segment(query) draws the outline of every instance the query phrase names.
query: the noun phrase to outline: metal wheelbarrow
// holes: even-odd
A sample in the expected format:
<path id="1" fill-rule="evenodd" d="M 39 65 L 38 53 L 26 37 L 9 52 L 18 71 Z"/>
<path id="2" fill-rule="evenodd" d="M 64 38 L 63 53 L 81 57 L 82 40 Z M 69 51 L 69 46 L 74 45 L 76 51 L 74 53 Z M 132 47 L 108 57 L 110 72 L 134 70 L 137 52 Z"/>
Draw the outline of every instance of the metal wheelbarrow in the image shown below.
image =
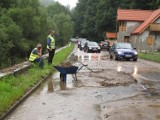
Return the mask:
<path id="1" fill-rule="evenodd" d="M 68 74 L 72 74 L 72 75 L 74 79 L 74 80 L 78 80 L 77 79 L 76 75 L 78 68 L 77 66 L 63 67 L 59 66 L 54 66 L 60 73 L 60 78 L 62 81 L 66 81 L 67 75 Z"/>
<path id="2" fill-rule="evenodd" d="M 77 80 L 76 72 L 77 74 L 80 70 L 81 69 L 84 67 L 85 67 L 91 71 L 92 72 L 94 71 L 92 70 L 86 66 L 89 66 L 84 64 L 80 62 L 78 63 L 81 63 L 82 66 L 78 69 L 78 67 L 76 66 L 65 67 L 57 66 L 52 66 L 55 68 L 60 72 L 60 80 L 65 81 L 66 81 L 67 75 L 68 74 L 72 74 L 73 77 L 75 79 L 73 80 Z"/>

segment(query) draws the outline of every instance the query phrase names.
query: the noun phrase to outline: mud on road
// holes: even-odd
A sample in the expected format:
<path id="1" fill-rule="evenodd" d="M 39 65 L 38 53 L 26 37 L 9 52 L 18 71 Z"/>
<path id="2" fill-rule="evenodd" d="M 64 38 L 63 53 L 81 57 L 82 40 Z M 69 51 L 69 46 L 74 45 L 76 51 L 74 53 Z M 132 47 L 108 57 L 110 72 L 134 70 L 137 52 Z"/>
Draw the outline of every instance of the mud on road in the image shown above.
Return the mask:
<path id="1" fill-rule="evenodd" d="M 120 72 L 110 69 L 103 69 L 101 70 L 100 70 L 92 72 L 82 72 L 78 73 L 78 80 L 80 80 L 83 86 L 95 86 L 95 87 L 99 86 L 108 87 L 123 86 L 127 86 L 129 85 L 137 82 L 138 81 L 134 78 L 128 73 Z"/>

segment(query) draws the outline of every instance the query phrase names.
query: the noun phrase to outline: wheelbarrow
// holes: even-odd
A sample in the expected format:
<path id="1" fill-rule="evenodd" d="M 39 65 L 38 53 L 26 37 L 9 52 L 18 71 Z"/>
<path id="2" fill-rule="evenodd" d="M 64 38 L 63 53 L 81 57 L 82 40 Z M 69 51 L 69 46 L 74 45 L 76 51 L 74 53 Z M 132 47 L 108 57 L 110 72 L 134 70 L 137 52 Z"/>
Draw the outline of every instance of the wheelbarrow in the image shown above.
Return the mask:
<path id="1" fill-rule="evenodd" d="M 93 72 L 93 70 L 92 70 L 86 66 L 89 66 L 84 64 L 80 62 L 78 62 L 82 64 L 82 65 L 78 70 L 78 67 L 76 66 L 65 67 L 57 66 L 52 66 L 55 68 L 60 72 L 60 80 L 65 81 L 66 81 L 67 75 L 68 74 L 72 74 L 72 75 L 75 81 L 76 80 L 77 80 L 76 72 L 77 74 L 80 70 L 81 69 L 84 67 L 85 67 L 91 71 Z"/>
<path id="2" fill-rule="evenodd" d="M 63 67 L 59 66 L 54 66 L 60 73 L 60 78 L 62 81 L 66 81 L 67 75 L 68 74 L 72 74 L 72 75 L 74 79 L 74 80 L 78 80 L 77 79 L 76 75 L 78 68 L 77 66 Z"/>

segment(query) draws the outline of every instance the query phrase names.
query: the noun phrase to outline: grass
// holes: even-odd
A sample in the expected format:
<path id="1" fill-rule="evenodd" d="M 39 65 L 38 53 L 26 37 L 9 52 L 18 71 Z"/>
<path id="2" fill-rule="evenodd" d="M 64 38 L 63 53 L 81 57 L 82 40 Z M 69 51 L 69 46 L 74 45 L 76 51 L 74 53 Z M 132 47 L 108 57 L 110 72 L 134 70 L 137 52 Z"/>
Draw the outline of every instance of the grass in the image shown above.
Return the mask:
<path id="1" fill-rule="evenodd" d="M 160 63 L 160 52 L 155 52 L 153 53 L 146 53 L 148 54 L 144 53 L 140 53 L 138 54 L 139 58 L 151 61 L 155 62 Z"/>
<path id="2" fill-rule="evenodd" d="M 25 72 L 23 74 L 19 74 L 15 76 L 7 76 L 1 79 L 0 82 L 0 116 L 6 111 L 19 99 L 29 90 L 37 84 L 42 78 L 42 77 L 46 76 L 51 73 L 54 72 L 53 66 L 51 66 L 47 65 L 47 60 L 45 60 L 45 65 L 44 69 L 40 69 L 39 67 L 33 67 L 29 69 Z M 55 54 L 55 56 L 53 60 L 54 65 L 57 65 L 64 61 L 67 57 L 72 51 L 74 47 L 73 43 L 72 45 L 68 47 L 63 49 L 59 52 Z"/>

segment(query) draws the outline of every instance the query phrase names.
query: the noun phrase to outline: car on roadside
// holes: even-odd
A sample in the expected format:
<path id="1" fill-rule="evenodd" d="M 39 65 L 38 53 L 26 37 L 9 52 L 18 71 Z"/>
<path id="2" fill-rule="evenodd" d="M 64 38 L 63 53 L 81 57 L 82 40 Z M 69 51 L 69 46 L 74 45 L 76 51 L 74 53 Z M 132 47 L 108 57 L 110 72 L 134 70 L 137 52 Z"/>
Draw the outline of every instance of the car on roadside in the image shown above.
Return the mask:
<path id="1" fill-rule="evenodd" d="M 137 53 L 136 48 L 133 48 L 130 43 L 126 43 L 121 42 L 117 43 L 114 43 L 109 50 L 110 57 L 111 59 L 120 60 L 124 59 L 128 60 L 132 59 L 133 61 L 137 61 L 138 57 L 138 51 Z"/>
<path id="2" fill-rule="evenodd" d="M 99 45 L 101 49 L 105 49 L 109 51 L 110 46 L 109 42 L 101 41 Z"/>
<path id="3" fill-rule="evenodd" d="M 95 52 L 100 53 L 101 51 L 101 49 L 97 42 L 95 42 L 89 41 L 88 43 L 87 41 L 84 47 L 84 52 L 90 53 L 88 52 Z"/>

